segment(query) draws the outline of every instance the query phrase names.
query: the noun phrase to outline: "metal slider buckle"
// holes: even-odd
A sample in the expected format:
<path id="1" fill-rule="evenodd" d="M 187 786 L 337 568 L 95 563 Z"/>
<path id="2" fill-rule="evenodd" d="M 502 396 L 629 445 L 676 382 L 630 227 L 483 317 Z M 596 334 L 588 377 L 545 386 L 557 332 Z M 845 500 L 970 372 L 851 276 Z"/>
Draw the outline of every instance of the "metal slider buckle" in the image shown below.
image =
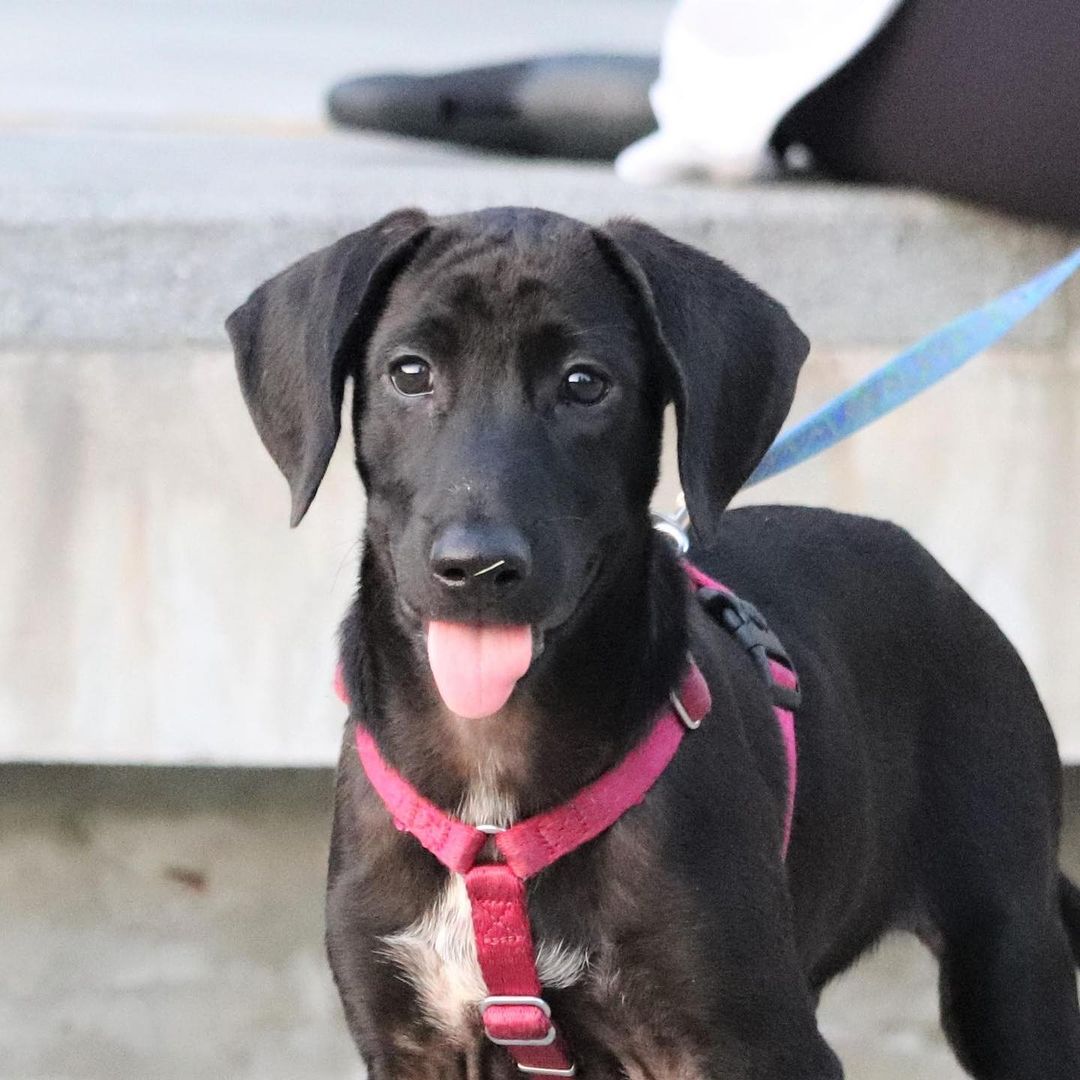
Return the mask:
<path id="1" fill-rule="evenodd" d="M 679 555 L 684 556 L 688 553 L 690 544 L 688 536 L 678 517 L 673 517 L 654 511 L 650 515 L 652 526 L 655 530 L 665 537 Z"/>
<path id="2" fill-rule="evenodd" d="M 488 1032 L 485 1022 L 485 1036 L 493 1043 L 504 1046 L 521 1046 L 536 1047 L 549 1046 L 554 1042 L 557 1033 L 554 1024 L 550 1023 L 551 1013 L 550 1007 L 542 998 L 531 996 L 501 995 L 494 995 L 483 998 L 479 1005 L 482 1021 L 489 1007 L 508 1005 L 524 1005 L 540 1009 L 549 1021 L 549 1030 L 545 1036 L 535 1039 L 504 1039 L 495 1037 Z"/>
<path id="3" fill-rule="evenodd" d="M 507 827 L 485 823 L 472 826 L 479 832 L 485 835 L 485 840 L 477 857 L 478 861 L 484 861 L 503 862 L 502 857 L 497 847 L 496 839 L 498 835 L 507 831 Z"/>
<path id="4" fill-rule="evenodd" d="M 699 728 L 701 724 L 701 719 L 694 720 L 690 715 L 675 691 L 669 692 L 669 700 L 679 719 L 688 730 L 695 730 Z"/>

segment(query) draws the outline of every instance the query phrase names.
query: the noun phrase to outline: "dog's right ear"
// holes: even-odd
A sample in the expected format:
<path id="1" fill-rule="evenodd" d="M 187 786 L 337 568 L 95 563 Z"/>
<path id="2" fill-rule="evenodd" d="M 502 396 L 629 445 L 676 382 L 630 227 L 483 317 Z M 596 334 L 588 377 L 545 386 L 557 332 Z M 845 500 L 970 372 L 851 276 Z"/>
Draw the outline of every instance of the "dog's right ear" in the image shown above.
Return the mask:
<path id="1" fill-rule="evenodd" d="M 263 284 L 226 320 L 243 395 L 262 441 L 291 486 L 291 526 L 296 526 L 306 513 L 325 472 L 340 433 L 340 414 L 349 357 L 362 355 L 389 288 L 432 227 L 428 217 L 419 210 L 401 210 L 302 259 Z"/>

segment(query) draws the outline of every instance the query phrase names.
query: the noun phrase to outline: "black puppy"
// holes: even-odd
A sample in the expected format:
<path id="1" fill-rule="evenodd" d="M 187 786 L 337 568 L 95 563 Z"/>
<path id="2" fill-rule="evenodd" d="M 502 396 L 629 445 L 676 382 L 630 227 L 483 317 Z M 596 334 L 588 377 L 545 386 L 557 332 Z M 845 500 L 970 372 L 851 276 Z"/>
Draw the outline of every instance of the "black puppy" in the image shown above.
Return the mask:
<path id="1" fill-rule="evenodd" d="M 1080 898 L 1057 868 L 1060 772 L 1053 735 L 1023 663 L 988 616 L 900 529 L 878 521 L 805 508 L 763 507 L 721 513 L 773 440 L 786 414 L 808 343 L 780 306 L 718 261 L 630 220 L 595 228 L 539 209 L 498 209 L 442 219 L 404 210 L 307 257 L 260 287 L 228 320 L 245 397 L 263 441 L 290 483 L 294 526 L 312 501 L 338 437 L 344 382 L 352 376 L 356 460 L 368 499 L 360 591 L 342 629 L 343 676 L 353 705 L 342 749 L 329 873 L 328 949 L 350 1028 L 373 1078 L 517 1076 L 508 1050 L 485 1040 L 478 1005 L 485 994 L 462 882 L 394 823 L 356 759 L 355 724 L 370 732 L 384 759 L 441 810 L 473 823 L 509 824 L 567 800 L 638 745 L 694 657 L 711 687 L 712 707 L 646 797 L 604 833 L 529 881 L 528 905 L 545 995 L 582 1078 L 838 1078 L 842 1069 L 816 1028 L 818 991 L 891 928 L 916 932 L 940 959 L 942 1020 L 959 1060 L 978 1080 L 1076 1080 L 1080 1075 L 1080 1029 L 1073 953 L 1080 953 Z M 797 803 L 789 858 L 781 858 L 786 792 L 785 754 L 768 695 L 746 653 L 694 598 L 673 552 L 650 526 L 649 499 L 657 478 L 663 408 L 676 403 L 681 476 L 697 538 L 692 560 L 757 604 L 787 648 L 801 679 Z"/>

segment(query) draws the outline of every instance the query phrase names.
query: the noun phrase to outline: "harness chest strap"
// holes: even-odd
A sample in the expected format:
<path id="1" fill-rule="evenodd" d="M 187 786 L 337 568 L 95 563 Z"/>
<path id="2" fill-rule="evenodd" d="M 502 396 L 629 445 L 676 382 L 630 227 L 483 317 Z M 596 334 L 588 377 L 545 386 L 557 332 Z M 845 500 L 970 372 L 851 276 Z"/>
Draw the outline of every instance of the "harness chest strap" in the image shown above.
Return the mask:
<path id="1" fill-rule="evenodd" d="M 573 1076 L 575 1066 L 543 1000 L 526 900 L 526 880 L 612 826 L 629 808 L 641 802 L 674 756 L 687 729 L 696 728 L 712 706 L 708 686 L 693 661 L 683 683 L 646 738 L 610 770 L 561 805 L 504 829 L 478 828 L 454 818 L 419 793 L 381 757 L 373 738 L 359 723 L 356 727 L 356 748 L 366 774 L 400 830 L 407 831 L 451 872 L 463 875 L 469 900 L 479 965 L 489 995 L 480 1004 L 485 1033 L 492 1042 L 505 1046 L 522 1072 L 540 1075 Z M 794 808 L 796 767 L 793 703 L 797 702 L 798 681 L 788 659 L 758 613 L 723 586 L 687 563 L 687 574 L 702 596 L 706 591 L 725 598 L 738 617 L 724 617 L 725 626 L 750 652 L 773 692 L 773 706 L 787 757 L 788 782 L 783 851 L 786 856 Z M 481 852 L 490 839 L 502 861 L 476 865 Z M 345 704 L 349 704 L 339 668 L 334 687 Z"/>
<path id="2" fill-rule="evenodd" d="M 525 881 L 609 828 L 631 807 L 641 802 L 673 757 L 687 729 L 680 716 L 684 713 L 694 727 L 707 713 L 712 702 L 706 682 L 693 663 L 676 698 L 657 720 L 649 734 L 612 768 L 565 803 L 499 831 L 486 831 L 456 819 L 425 798 L 383 759 L 371 735 L 359 723 L 356 727 L 356 747 L 362 767 L 400 830 L 406 831 L 452 872 L 463 875 L 469 899 L 478 959 L 488 995 L 480 1005 L 487 1038 L 506 1047 L 521 1071 L 544 1075 L 573 1075 L 573 1064 L 542 996 L 526 900 Z M 489 838 L 502 861 L 477 865 L 476 861 Z"/>

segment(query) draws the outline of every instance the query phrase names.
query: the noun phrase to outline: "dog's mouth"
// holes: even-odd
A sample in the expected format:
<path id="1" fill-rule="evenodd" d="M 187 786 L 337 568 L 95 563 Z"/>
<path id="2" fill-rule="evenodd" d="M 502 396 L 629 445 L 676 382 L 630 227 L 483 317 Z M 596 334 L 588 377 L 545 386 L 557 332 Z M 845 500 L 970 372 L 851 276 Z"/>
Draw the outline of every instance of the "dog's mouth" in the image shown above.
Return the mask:
<path id="1" fill-rule="evenodd" d="M 588 561 L 584 585 L 569 612 L 551 625 L 456 621 L 439 618 L 425 618 L 399 595 L 402 610 L 424 648 L 437 691 L 448 710 L 464 719 L 483 719 L 498 713 L 506 704 L 517 686 L 544 651 L 551 636 L 560 636 L 573 621 L 599 575 L 600 557 L 595 556 Z"/>

